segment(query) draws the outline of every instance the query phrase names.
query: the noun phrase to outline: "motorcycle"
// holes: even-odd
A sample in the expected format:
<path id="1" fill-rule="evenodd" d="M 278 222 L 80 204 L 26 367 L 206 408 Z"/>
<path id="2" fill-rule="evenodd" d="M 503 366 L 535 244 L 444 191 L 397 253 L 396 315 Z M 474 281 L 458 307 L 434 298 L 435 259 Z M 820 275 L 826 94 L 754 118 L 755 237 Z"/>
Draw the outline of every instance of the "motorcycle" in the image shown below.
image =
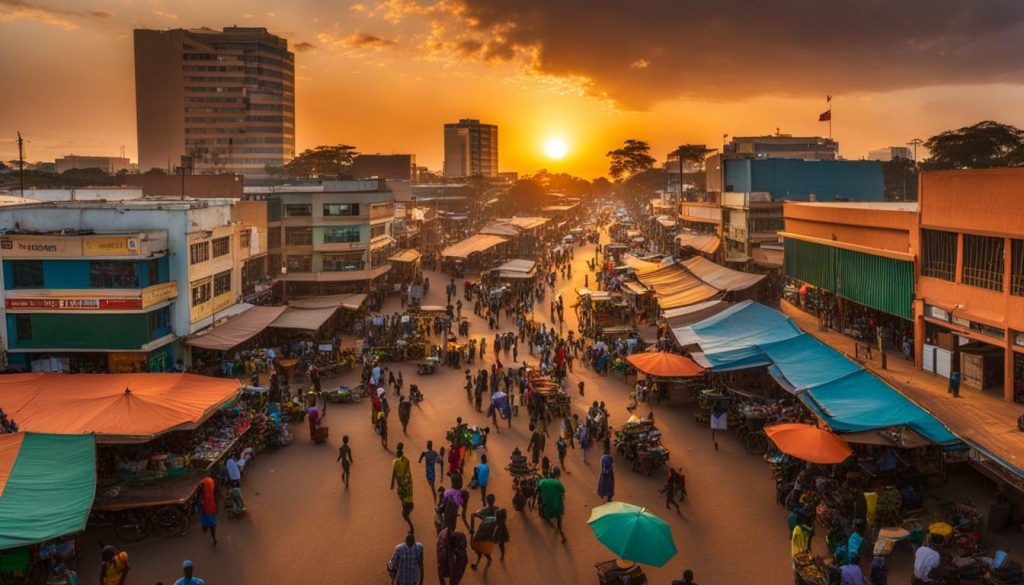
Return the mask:
<path id="1" fill-rule="evenodd" d="M 414 405 L 418 404 L 424 400 L 424 396 L 416 384 L 412 384 L 409 389 L 410 395 L 410 402 Z"/>

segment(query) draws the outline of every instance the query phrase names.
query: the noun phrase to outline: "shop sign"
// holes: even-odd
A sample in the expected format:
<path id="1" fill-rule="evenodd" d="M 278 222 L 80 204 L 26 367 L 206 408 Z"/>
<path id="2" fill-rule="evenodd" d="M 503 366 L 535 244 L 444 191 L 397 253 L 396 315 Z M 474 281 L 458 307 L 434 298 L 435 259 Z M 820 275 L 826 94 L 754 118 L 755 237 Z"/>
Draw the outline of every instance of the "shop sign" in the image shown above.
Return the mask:
<path id="1" fill-rule="evenodd" d="M 87 310 L 137 310 L 143 308 L 142 298 L 18 298 L 5 298 L 5 307 L 9 310 Z"/>
<path id="2" fill-rule="evenodd" d="M 140 251 L 139 238 L 135 236 L 92 236 L 83 238 L 83 256 L 130 256 L 139 255 Z"/>
<path id="3" fill-rule="evenodd" d="M 948 312 L 938 307 L 930 305 L 926 305 L 926 312 L 927 316 L 940 320 L 947 321 L 947 323 L 950 319 L 950 316 Z"/>
<path id="4" fill-rule="evenodd" d="M 66 236 L 54 235 L 44 236 L 10 235 L 0 238 L 0 254 L 4 257 L 56 257 L 81 256 L 81 238 L 76 236 Z"/>
<path id="5" fill-rule="evenodd" d="M 1015 334 L 1014 339 L 1014 344 L 1020 346 L 1024 346 L 1024 332 L 1019 332 Z"/>
<path id="6" fill-rule="evenodd" d="M 175 298 L 177 295 L 177 288 L 176 281 L 170 281 L 168 282 L 144 288 L 141 292 L 141 307 L 146 308 L 159 303 Z"/>

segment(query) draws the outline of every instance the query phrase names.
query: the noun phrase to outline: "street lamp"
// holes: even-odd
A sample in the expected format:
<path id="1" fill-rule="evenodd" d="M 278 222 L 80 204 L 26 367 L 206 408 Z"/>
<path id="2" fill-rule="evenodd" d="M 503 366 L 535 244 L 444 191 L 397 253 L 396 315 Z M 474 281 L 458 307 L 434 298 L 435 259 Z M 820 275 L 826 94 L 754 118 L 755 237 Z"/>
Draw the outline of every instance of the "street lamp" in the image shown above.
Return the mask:
<path id="1" fill-rule="evenodd" d="M 282 277 L 282 296 L 284 304 L 287 305 L 287 282 L 286 278 L 287 274 L 287 266 L 283 262 L 280 268 L 280 273 Z"/>

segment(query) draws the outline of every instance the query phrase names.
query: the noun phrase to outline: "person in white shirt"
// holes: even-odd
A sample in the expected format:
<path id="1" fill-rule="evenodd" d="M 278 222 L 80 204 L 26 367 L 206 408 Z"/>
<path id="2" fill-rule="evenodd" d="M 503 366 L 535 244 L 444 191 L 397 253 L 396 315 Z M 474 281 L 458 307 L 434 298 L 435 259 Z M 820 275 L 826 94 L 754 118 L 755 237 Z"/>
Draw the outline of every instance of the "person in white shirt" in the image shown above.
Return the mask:
<path id="1" fill-rule="evenodd" d="M 240 486 L 241 475 L 245 465 L 245 460 L 237 455 L 237 453 L 232 453 L 227 459 L 225 464 L 230 486 L 236 487 Z"/>
<path id="2" fill-rule="evenodd" d="M 941 545 L 941 537 L 931 536 L 926 541 L 915 553 L 914 566 L 914 583 L 928 583 L 933 582 L 929 575 L 933 569 L 939 566 L 940 562 L 940 554 L 931 546 L 937 546 Z"/>

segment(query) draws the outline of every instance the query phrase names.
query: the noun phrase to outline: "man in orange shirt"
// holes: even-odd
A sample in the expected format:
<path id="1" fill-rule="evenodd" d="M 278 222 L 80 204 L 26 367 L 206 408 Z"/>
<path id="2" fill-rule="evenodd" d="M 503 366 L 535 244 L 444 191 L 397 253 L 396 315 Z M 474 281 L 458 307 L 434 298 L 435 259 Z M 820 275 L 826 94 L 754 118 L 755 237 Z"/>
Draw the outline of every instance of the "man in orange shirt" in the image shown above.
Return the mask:
<path id="1" fill-rule="evenodd" d="M 212 476 L 208 476 L 200 482 L 199 493 L 198 509 L 201 527 L 205 533 L 208 529 L 212 537 L 213 546 L 217 544 L 216 530 L 217 522 L 217 512 L 218 512 L 215 482 Z"/>
<path id="2" fill-rule="evenodd" d="M 127 575 L 130 570 L 127 560 L 129 555 L 124 551 L 118 551 L 112 546 L 107 545 L 101 551 L 102 559 L 100 581 L 101 585 L 124 585 Z"/>

